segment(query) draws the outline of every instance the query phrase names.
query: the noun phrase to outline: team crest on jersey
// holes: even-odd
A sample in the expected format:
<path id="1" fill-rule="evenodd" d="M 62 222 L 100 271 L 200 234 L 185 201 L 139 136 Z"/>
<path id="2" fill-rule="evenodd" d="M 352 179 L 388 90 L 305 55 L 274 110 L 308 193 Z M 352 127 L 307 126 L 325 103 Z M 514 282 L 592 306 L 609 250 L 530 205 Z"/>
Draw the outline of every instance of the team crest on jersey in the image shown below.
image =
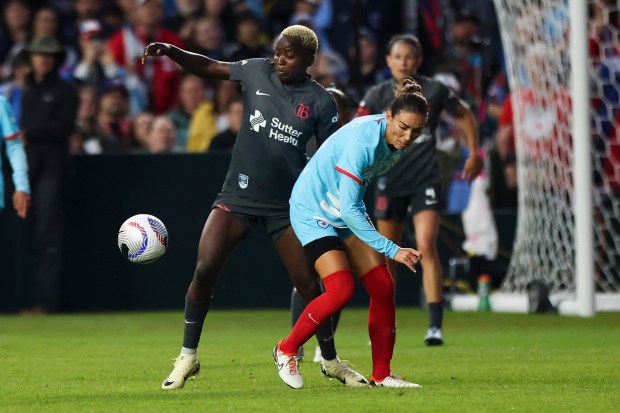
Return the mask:
<path id="1" fill-rule="evenodd" d="M 239 174 L 238 177 L 238 183 L 241 189 L 246 189 L 248 186 L 249 182 L 249 178 L 247 175 L 243 174 Z"/>
<path id="2" fill-rule="evenodd" d="M 295 115 L 299 118 L 303 120 L 307 120 L 310 116 L 310 106 L 304 103 L 301 103 L 296 106 L 295 111 Z"/>
<path id="3" fill-rule="evenodd" d="M 317 220 L 317 225 L 321 228 L 327 228 L 328 224 L 326 221 L 321 220 Z"/>

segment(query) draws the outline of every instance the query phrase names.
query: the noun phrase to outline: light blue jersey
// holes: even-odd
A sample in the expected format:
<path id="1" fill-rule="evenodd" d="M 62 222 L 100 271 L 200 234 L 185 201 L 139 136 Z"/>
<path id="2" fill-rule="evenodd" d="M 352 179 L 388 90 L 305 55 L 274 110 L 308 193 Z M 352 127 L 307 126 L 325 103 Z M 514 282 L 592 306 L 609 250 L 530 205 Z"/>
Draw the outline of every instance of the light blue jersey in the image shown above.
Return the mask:
<path id="1" fill-rule="evenodd" d="M 6 149 L 7 157 L 13 170 L 13 180 L 16 191 L 30 192 L 28 177 L 28 171 L 26 157 L 23 145 L 20 138 L 21 134 L 18 127 L 9 102 L 4 96 L 0 96 L 0 145 L 6 145 Z M 0 209 L 4 208 L 4 182 L 2 178 L 2 163 L 0 157 Z"/>
<path id="2" fill-rule="evenodd" d="M 385 140 L 387 122 L 384 114 L 356 118 L 329 137 L 310 160 L 295 183 L 290 200 L 291 210 L 291 224 L 303 246 L 317 239 L 334 235 L 344 238 L 352 233 L 377 251 L 391 258 L 395 256 L 399 247 L 377 232 L 366 212 L 363 197 L 368 184 L 376 177 L 384 173 L 397 163 L 402 152 L 390 150 Z"/>

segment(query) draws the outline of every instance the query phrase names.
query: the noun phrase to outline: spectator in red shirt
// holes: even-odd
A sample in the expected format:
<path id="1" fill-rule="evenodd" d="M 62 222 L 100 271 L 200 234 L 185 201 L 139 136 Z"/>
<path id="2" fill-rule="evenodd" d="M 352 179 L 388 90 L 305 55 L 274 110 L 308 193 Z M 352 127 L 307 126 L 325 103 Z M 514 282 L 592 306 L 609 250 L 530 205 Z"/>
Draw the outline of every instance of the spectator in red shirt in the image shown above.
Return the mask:
<path id="1" fill-rule="evenodd" d="M 172 44 L 179 47 L 184 47 L 183 41 L 173 32 L 163 27 L 162 23 L 164 15 L 162 0 L 137 0 L 137 6 L 132 17 L 132 24 L 117 31 L 110 39 L 108 45 L 116 63 L 126 68 L 130 79 L 132 74 L 146 87 L 148 98 L 148 107 L 143 109 L 148 109 L 157 114 L 163 113 L 172 109 L 176 105 L 177 91 L 181 77 L 181 69 L 168 59 L 151 59 L 144 65 L 138 64 L 142 56 L 142 49 L 151 42 L 160 42 Z"/>

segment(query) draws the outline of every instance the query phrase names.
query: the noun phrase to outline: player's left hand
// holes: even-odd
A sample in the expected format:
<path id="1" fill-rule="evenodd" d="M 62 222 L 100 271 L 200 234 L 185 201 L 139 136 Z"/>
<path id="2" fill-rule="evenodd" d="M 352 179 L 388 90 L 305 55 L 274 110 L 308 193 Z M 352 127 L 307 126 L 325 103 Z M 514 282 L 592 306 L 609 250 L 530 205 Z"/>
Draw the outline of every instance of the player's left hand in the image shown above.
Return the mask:
<path id="1" fill-rule="evenodd" d="M 14 207 L 16 211 L 18 216 L 22 218 L 25 218 L 30 205 L 30 196 L 28 193 L 21 191 L 15 191 L 12 198 Z"/>
<path id="2" fill-rule="evenodd" d="M 483 163 L 478 153 L 474 152 L 471 152 L 470 155 L 466 161 L 464 166 L 462 175 L 464 180 L 465 179 L 470 183 L 479 175 L 482 169 Z"/>

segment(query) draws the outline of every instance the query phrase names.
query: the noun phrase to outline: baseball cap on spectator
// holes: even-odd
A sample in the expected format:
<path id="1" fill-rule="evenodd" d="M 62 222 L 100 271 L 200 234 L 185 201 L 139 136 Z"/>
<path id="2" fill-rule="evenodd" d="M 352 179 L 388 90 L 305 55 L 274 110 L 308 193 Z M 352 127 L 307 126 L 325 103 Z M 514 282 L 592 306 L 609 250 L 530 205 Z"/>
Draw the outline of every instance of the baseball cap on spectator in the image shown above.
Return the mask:
<path id="1" fill-rule="evenodd" d="M 102 36 L 102 27 L 99 21 L 92 19 L 83 21 L 80 25 L 80 37 L 84 39 L 88 39 L 101 38 Z"/>

